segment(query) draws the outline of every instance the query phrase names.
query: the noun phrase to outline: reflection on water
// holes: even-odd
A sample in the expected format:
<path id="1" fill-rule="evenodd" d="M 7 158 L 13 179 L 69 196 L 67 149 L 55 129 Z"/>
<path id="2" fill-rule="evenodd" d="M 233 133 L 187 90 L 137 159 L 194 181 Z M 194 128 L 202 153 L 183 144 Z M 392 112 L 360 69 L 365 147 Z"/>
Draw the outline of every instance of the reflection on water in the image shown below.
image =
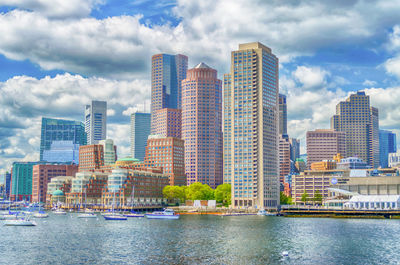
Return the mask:
<path id="1" fill-rule="evenodd" d="M 36 220 L 38 227 L 10 227 L 0 226 L 0 264 L 396 264 L 400 262 L 399 242 L 400 220 L 326 219 L 270 217 L 254 216 L 230 217 L 208 216 L 181 216 L 181 220 L 149 220 L 142 218 L 132 218 L 127 221 L 104 221 L 100 215 L 98 219 L 78 219 L 76 213 L 65 216 L 56 216 L 51 214 L 49 218 Z M 284 255 L 287 250 L 288 256 Z"/>

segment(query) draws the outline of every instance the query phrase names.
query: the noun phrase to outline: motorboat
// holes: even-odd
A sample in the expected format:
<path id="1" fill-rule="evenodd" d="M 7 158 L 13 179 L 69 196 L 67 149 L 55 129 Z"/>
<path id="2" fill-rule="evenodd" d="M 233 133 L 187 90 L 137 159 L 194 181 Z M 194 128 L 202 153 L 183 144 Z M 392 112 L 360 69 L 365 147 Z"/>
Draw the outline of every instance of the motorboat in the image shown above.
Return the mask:
<path id="1" fill-rule="evenodd" d="M 107 220 L 127 220 L 127 217 L 121 214 L 117 213 L 113 213 L 111 214 L 103 215 L 104 219 Z"/>
<path id="2" fill-rule="evenodd" d="M 269 212 L 264 209 L 260 209 L 257 213 L 257 215 L 262 216 L 276 216 L 276 214 L 274 213 Z"/>
<path id="3" fill-rule="evenodd" d="M 123 213 L 122 212 L 123 216 L 128 217 L 144 217 L 145 215 L 140 213 L 134 212 L 136 211 L 133 211 L 129 212 Z"/>
<path id="4" fill-rule="evenodd" d="M 95 213 L 91 212 L 88 213 L 84 212 L 86 213 L 82 213 L 77 216 L 77 218 L 97 218 L 97 215 Z"/>
<path id="5" fill-rule="evenodd" d="M 45 212 L 43 211 L 38 211 L 40 212 L 35 212 L 33 215 L 33 217 L 38 218 L 46 218 L 50 216 Z"/>
<path id="6" fill-rule="evenodd" d="M 61 208 L 57 208 L 54 212 L 53 210 L 53 214 L 60 215 L 66 215 L 67 214 L 66 211 Z"/>
<path id="7" fill-rule="evenodd" d="M 160 212 L 155 212 L 148 214 L 146 214 L 146 218 L 151 219 L 179 219 L 180 215 L 175 213 L 174 210 L 170 209 L 165 209 L 164 211 Z"/>

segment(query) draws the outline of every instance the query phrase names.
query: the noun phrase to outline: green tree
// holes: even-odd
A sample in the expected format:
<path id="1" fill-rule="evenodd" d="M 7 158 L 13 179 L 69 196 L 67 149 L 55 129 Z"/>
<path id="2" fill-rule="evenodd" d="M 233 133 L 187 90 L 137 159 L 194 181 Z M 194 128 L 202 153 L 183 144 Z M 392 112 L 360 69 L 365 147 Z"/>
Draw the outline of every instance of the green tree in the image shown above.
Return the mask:
<path id="1" fill-rule="evenodd" d="M 229 184 L 225 183 L 218 186 L 217 187 L 214 192 L 216 202 L 221 203 L 225 206 L 227 207 L 228 206 L 231 204 L 231 184 Z"/>
<path id="2" fill-rule="evenodd" d="M 323 198 L 321 192 L 318 190 L 316 190 L 314 194 L 314 196 L 313 201 L 317 204 L 321 205 L 322 203 Z"/>
<path id="3" fill-rule="evenodd" d="M 165 186 L 163 190 L 163 194 L 164 198 L 165 198 L 171 202 L 179 202 L 183 203 L 186 199 L 185 192 L 185 187 L 177 186 Z"/>
<path id="4" fill-rule="evenodd" d="M 292 204 L 292 198 L 288 196 L 287 196 L 282 192 L 280 192 L 280 204 L 283 205 L 288 205 Z"/>
<path id="5" fill-rule="evenodd" d="M 301 201 L 304 203 L 304 206 L 308 200 L 308 194 L 305 190 L 301 197 Z"/>
<path id="6" fill-rule="evenodd" d="M 214 198 L 214 191 L 209 185 L 196 182 L 186 187 L 185 191 L 186 197 L 189 200 L 213 200 Z"/>

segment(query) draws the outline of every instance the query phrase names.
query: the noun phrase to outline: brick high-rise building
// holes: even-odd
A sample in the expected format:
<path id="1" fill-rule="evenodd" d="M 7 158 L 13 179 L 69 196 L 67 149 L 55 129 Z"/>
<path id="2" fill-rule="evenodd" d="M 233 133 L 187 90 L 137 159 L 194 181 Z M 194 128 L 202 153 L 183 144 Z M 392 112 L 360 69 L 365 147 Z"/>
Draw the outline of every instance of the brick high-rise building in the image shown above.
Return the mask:
<path id="1" fill-rule="evenodd" d="M 103 166 L 104 166 L 104 156 L 103 145 L 97 144 L 99 145 L 92 145 L 80 146 L 79 155 L 79 162 L 80 160 L 79 168 L 79 172 L 86 171 L 95 171 L 99 169 Z"/>
<path id="2" fill-rule="evenodd" d="M 32 202 L 39 202 L 39 200 L 42 202 L 46 202 L 46 197 L 48 184 L 53 177 L 62 176 L 74 176 L 78 171 L 78 165 L 59 165 L 43 164 L 33 165 L 32 180 Z"/>
<path id="3" fill-rule="evenodd" d="M 278 106 L 279 76 L 279 67 L 278 58 L 272 53 L 271 49 L 258 42 L 239 44 L 239 50 L 232 52 L 230 74 L 224 75 L 224 81 L 229 84 L 224 84 L 224 170 L 228 170 L 223 179 L 232 183 L 232 207 L 278 208 L 280 201 L 279 190 L 279 160 L 278 156 L 279 110 Z"/>
<path id="4" fill-rule="evenodd" d="M 289 139 L 287 135 L 280 135 L 279 138 L 279 160 L 280 182 L 282 183 L 284 182 L 284 178 L 285 176 L 290 174 L 290 144 Z"/>
<path id="5" fill-rule="evenodd" d="M 184 141 L 178 138 L 170 137 L 165 138 L 161 136 L 155 135 L 151 135 L 148 140 L 146 150 L 146 155 L 144 160 L 144 164 L 150 168 L 157 167 L 163 167 L 163 174 L 169 178 L 169 184 L 181 186 L 186 185 L 186 179 L 184 161 Z"/>
<path id="6" fill-rule="evenodd" d="M 346 157 L 346 133 L 344 132 L 336 131 L 332 129 L 318 129 L 314 131 L 308 131 L 306 136 L 307 154 L 307 168 L 310 169 L 312 163 L 316 162 L 320 162 L 324 160 L 332 160 L 335 155 L 340 154 L 344 157 Z"/>
<path id="7" fill-rule="evenodd" d="M 181 125 L 182 113 L 181 109 L 164 108 L 154 112 L 153 119 L 154 130 L 152 134 L 161 136 L 166 137 L 170 137 L 181 138 Z"/>
<path id="8" fill-rule="evenodd" d="M 377 168 L 379 165 L 379 122 L 378 109 L 370 106 L 370 98 L 363 91 L 359 91 L 345 100 L 336 105 L 336 115 L 333 116 L 331 120 L 331 128 L 338 131 L 342 131 L 346 133 L 346 156 L 351 157 L 357 157 L 368 163 L 372 167 Z"/>
<path id="9" fill-rule="evenodd" d="M 187 178 L 187 184 L 198 182 L 209 185 L 214 188 L 223 182 L 222 156 L 223 152 L 222 123 L 222 98 L 221 81 L 217 77 L 217 72 L 202 62 L 192 69 L 188 70 L 186 79 L 182 81 L 182 138 L 185 142 L 185 170 Z"/>

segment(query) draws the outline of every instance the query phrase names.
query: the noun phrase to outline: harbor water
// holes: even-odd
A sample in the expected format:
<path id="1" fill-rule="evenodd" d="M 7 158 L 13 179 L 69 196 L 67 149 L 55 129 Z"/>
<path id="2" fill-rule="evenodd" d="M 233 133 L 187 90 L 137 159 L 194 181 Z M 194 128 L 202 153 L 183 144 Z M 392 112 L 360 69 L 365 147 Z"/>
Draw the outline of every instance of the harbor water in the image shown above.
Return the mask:
<path id="1" fill-rule="evenodd" d="M 37 227 L 12 227 L 0 226 L 0 264 L 400 264 L 399 242 L 400 220 L 345 219 L 305 218 L 292 218 L 261 216 L 234 216 L 228 217 L 196 215 L 183 216 L 178 220 L 149 220 L 145 218 L 130 218 L 126 221 L 107 221 L 99 214 L 98 218 L 80 219 L 74 212 L 61 217 L 50 213 L 50 218 L 36 219 Z"/>

